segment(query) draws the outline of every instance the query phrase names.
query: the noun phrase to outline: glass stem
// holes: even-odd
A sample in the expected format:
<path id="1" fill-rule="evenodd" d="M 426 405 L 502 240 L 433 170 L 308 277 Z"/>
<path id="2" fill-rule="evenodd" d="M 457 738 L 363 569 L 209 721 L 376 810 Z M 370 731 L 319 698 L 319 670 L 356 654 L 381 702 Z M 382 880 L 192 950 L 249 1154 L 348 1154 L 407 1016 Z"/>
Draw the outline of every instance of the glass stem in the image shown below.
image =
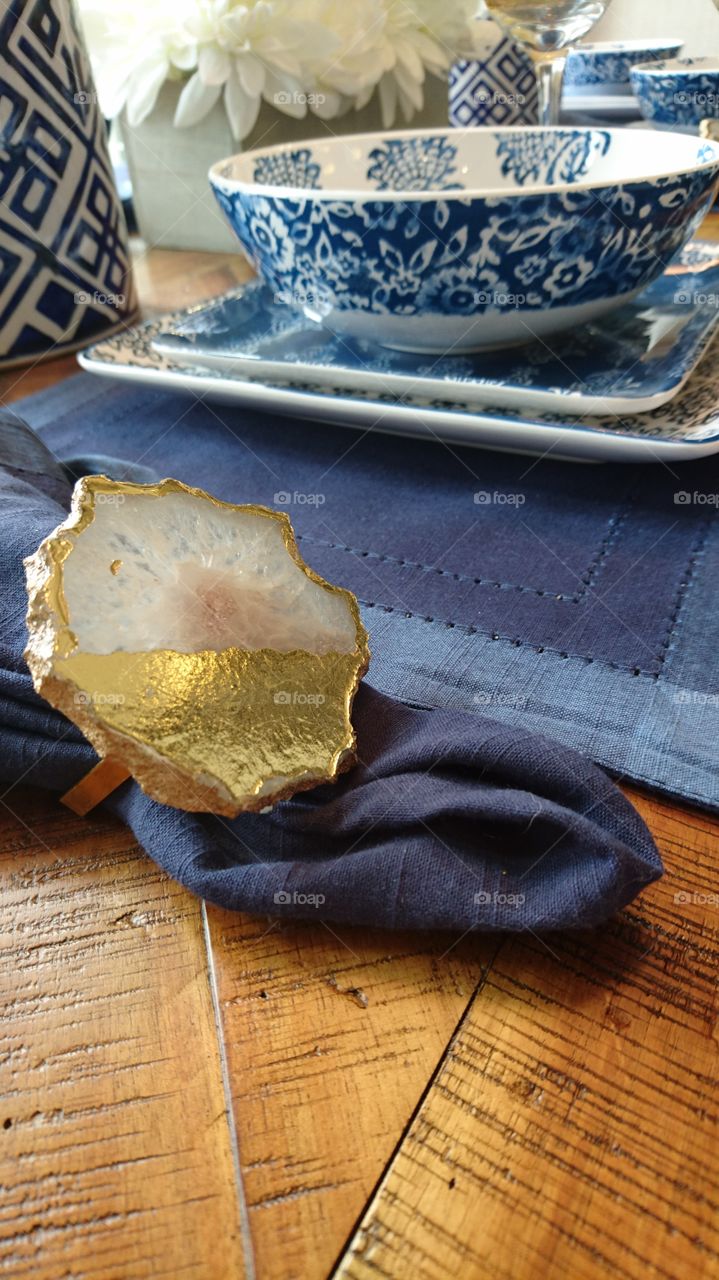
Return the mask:
<path id="1" fill-rule="evenodd" d="M 566 62 L 566 54 L 558 52 L 548 55 L 534 55 L 533 59 L 538 82 L 539 98 L 539 124 L 543 126 L 559 124 L 564 69 Z"/>

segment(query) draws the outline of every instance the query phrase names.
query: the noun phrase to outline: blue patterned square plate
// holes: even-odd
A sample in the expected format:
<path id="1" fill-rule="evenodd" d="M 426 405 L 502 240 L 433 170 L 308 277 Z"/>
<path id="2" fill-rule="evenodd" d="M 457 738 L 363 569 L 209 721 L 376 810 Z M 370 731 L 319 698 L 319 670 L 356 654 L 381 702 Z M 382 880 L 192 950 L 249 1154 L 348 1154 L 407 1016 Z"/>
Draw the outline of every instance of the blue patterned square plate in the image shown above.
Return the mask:
<path id="1" fill-rule="evenodd" d="M 255 281 L 196 309 L 154 339 L 155 350 L 174 360 L 257 380 L 367 391 L 399 397 L 410 395 L 467 404 L 527 408 L 536 413 L 634 413 L 654 410 L 677 395 L 698 363 L 719 321 L 719 247 L 697 241 L 686 247 L 678 261 L 632 303 L 576 331 L 516 348 L 442 357 L 393 350 L 367 341 L 336 336 L 295 309 L 275 303 L 271 289 Z"/>
<path id="2" fill-rule="evenodd" d="M 439 401 L 418 392 L 412 396 L 356 390 L 352 392 L 330 385 L 298 385 L 289 375 L 283 384 L 269 384 L 249 378 L 175 360 L 154 348 L 153 339 L 188 316 L 187 311 L 142 324 L 92 346 L 77 358 L 89 373 L 147 388 L 147 412 L 152 414 L 157 394 L 175 394 L 227 406 L 223 422 L 257 412 L 266 414 L 267 430 L 271 432 L 277 416 L 295 420 L 300 441 L 304 421 L 358 430 L 383 432 L 439 442 L 546 456 L 556 460 L 671 464 L 719 452 L 719 364 L 710 358 L 704 360 L 672 403 L 648 413 L 589 415 L 574 418 L 557 414 L 539 414 L 534 410 L 475 406 L 462 399 L 460 389 L 455 402 Z"/>

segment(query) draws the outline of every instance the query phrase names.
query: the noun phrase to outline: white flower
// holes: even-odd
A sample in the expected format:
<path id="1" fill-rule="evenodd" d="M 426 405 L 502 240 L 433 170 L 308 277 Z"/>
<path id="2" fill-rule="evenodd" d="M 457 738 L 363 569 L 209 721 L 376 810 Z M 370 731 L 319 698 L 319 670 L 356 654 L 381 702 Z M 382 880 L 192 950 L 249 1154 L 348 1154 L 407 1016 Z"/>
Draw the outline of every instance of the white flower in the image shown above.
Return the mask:
<path id="1" fill-rule="evenodd" d="M 309 108 L 320 117 L 331 118 L 353 106 L 360 109 L 377 90 L 386 127 L 393 123 L 399 108 L 407 121 L 422 105 L 425 74 L 444 72 L 458 44 L 463 41 L 477 0 L 354 0 L 193 0 L 81 0 L 81 9 L 104 114 L 112 117 L 126 106 L 129 123 L 136 126 L 151 112 L 164 81 L 186 79 L 176 109 L 175 125 L 188 128 L 200 120 L 222 99 L 233 133 L 241 141 L 254 127 L 262 99 L 294 117 L 303 117 Z"/>
<path id="2" fill-rule="evenodd" d="M 184 128 L 194 124 L 212 108 L 223 90 L 225 108 L 235 137 L 243 139 L 255 124 L 262 97 L 287 113 L 299 117 L 306 115 L 308 102 L 307 79 L 303 50 L 309 47 L 329 60 L 336 46 L 334 34 L 306 15 L 298 22 L 295 14 L 309 6 L 282 0 L 263 0 L 247 5 L 231 0 L 196 0 L 195 13 L 188 25 L 198 49 L 197 70 L 184 87 L 177 106 L 175 124 Z"/>
<path id="3" fill-rule="evenodd" d="M 395 120 L 398 107 L 407 121 L 423 104 L 423 86 L 426 70 L 440 75 L 448 66 L 456 48 L 463 40 L 477 0 L 386 0 L 364 0 L 355 6 L 348 0 L 330 0 L 325 9 L 326 18 L 338 36 L 340 48 L 331 65 L 317 68 L 319 89 L 327 86 L 351 99 L 356 110 L 364 106 L 378 88 L 384 126 L 389 127 Z"/>
<path id="4" fill-rule="evenodd" d="M 183 24 L 195 8 L 195 0 L 123 0 L 119 5 L 110 0 L 82 0 L 81 10 L 102 111 L 109 118 L 114 117 L 126 104 L 129 124 L 135 126 L 143 121 L 153 108 L 160 89 L 166 80 L 175 78 L 196 66 L 196 52 Z"/>

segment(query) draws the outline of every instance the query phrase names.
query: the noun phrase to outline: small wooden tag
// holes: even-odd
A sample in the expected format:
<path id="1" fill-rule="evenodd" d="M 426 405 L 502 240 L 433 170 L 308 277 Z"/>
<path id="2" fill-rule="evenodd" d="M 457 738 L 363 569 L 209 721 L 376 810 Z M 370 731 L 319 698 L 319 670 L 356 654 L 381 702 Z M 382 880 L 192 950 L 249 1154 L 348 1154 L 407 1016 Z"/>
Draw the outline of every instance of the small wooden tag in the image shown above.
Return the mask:
<path id="1" fill-rule="evenodd" d="M 102 760 L 72 788 L 61 797 L 61 802 L 79 816 L 84 816 L 100 803 L 113 791 L 131 776 L 122 764 L 107 757 Z"/>

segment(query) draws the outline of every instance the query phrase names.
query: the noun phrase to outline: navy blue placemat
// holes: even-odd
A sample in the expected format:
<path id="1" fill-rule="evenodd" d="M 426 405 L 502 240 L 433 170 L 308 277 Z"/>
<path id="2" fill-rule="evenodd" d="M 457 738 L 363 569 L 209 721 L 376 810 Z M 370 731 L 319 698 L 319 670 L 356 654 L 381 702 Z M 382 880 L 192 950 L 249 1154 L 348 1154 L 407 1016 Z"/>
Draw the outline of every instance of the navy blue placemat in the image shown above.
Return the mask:
<path id="1" fill-rule="evenodd" d="M 289 511 L 305 558 L 318 572 L 358 593 L 373 647 L 369 683 L 414 705 L 478 709 L 499 720 L 547 734 L 575 747 L 618 776 L 714 810 L 719 809 L 719 614 L 718 459 L 676 465 L 580 465 L 455 447 L 277 418 L 140 387 L 114 386 L 84 373 L 15 407 L 60 457 L 105 452 L 201 487 L 228 501 L 262 503 Z"/>

